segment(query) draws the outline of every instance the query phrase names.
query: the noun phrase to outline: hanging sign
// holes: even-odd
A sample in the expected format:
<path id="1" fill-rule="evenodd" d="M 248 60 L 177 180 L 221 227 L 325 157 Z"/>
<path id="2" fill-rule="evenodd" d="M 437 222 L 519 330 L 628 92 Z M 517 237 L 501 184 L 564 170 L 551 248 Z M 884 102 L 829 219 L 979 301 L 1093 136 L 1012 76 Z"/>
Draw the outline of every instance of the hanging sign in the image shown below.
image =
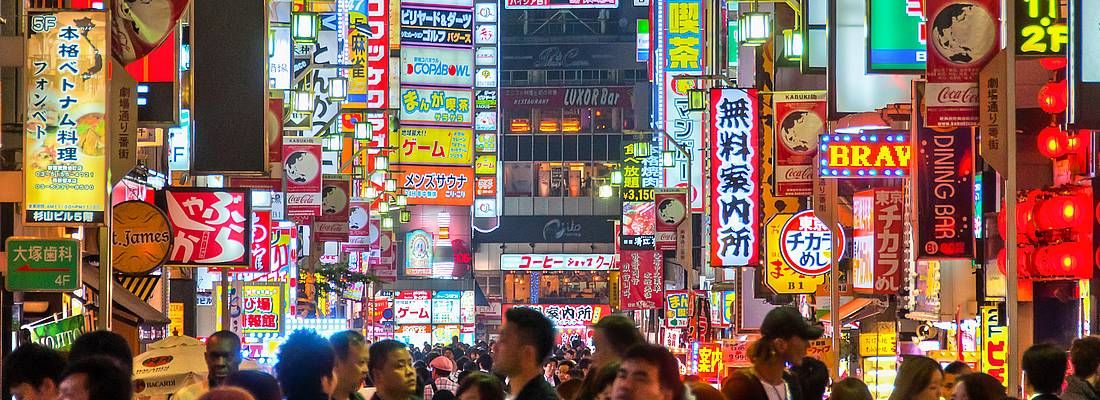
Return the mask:
<path id="1" fill-rule="evenodd" d="M 914 245 L 917 258 L 971 258 L 974 254 L 974 149 L 971 128 L 917 128 L 915 142 L 918 147 L 917 166 L 913 184 L 914 209 L 923 211 L 915 214 Z"/>
<path id="2" fill-rule="evenodd" d="M 808 255 L 807 259 L 797 261 L 807 261 L 814 269 L 814 273 L 823 269 L 815 265 L 823 259 L 827 262 L 830 255 L 831 241 L 823 238 L 823 232 L 812 228 L 816 224 L 824 225 L 811 214 L 812 221 L 806 232 L 812 236 L 801 237 L 802 231 L 796 238 L 792 233 L 793 243 L 789 244 L 784 239 L 783 232 L 795 219 L 795 215 L 789 214 L 778 214 L 768 222 L 765 228 L 766 248 L 766 263 L 764 273 L 764 284 L 777 294 L 807 294 L 814 293 L 819 286 L 825 283 L 827 276 L 823 273 L 809 275 L 795 268 L 784 255 L 787 246 L 794 248 L 793 252 Z"/>
<path id="3" fill-rule="evenodd" d="M 853 227 L 854 231 L 851 280 L 854 290 L 864 293 L 879 294 L 898 293 L 902 282 L 902 241 L 903 225 L 906 217 L 903 190 L 894 188 L 881 188 L 857 193 L 853 196 Z"/>
<path id="4" fill-rule="evenodd" d="M 655 193 L 656 218 L 656 230 L 655 243 L 657 250 L 677 250 L 677 229 L 688 215 L 688 211 L 686 201 L 687 192 L 680 190 L 669 191 L 665 190 L 660 190 Z"/>
<path id="5" fill-rule="evenodd" d="M 472 103 L 473 103 L 471 90 L 431 88 L 425 87 L 402 86 L 400 93 L 401 113 L 401 123 L 470 126 L 473 120 Z"/>
<path id="6" fill-rule="evenodd" d="M 137 200 L 120 203 L 112 208 L 112 266 L 116 272 L 131 274 L 145 274 L 158 267 L 166 261 L 172 246 L 173 233 L 167 215 L 154 205 Z"/>
<path id="7" fill-rule="evenodd" d="M 241 315 L 242 333 L 247 334 L 272 334 L 281 335 L 285 330 L 283 299 L 284 289 L 282 283 L 272 284 L 245 284 L 241 286 Z"/>
<path id="8" fill-rule="evenodd" d="M 351 198 L 350 191 L 350 182 L 348 176 L 336 175 L 326 175 L 322 189 L 322 210 L 321 215 L 317 217 L 313 225 L 316 240 L 327 242 L 347 242 L 349 235 L 349 207 Z"/>
<path id="9" fill-rule="evenodd" d="M 172 187 L 161 191 L 158 200 L 164 206 L 175 234 L 169 264 L 176 265 L 213 265 L 246 267 L 250 265 L 251 239 L 249 217 L 252 211 L 250 190 L 244 189 L 223 189 L 177 188 Z"/>
<path id="10" fill-rule="evenodd" d="M 812 191 L 813 170 L 818 150 L 818 142 L 820 135 L 825 134 L 825 126 L 827 107 L 827 97 L 825 92 L 778 92 L 773 95 L 774 110 L 777 123 L 775 129 L 775 170 L 776 184 L 774 188 L 776 196 L 809 196 Z"/>
<path id="11" fill-rule="evenodd" d="M 757 144 L 760 140 L 757 115 L 758 103 L 755 89 L 713 89 L 711 93 L 711 179 L 711 265 L 716 267 L 755 265 L 759 263 L 760 196 L 760 156 Z"/>
<path id="12" fill-rule="evenodd" d="M 321 154 L 322 137 L 297 137 L 285 136 L 283 140 L 283 172 L 286 188 L 286 216 L 316 216 L 321 214 L 322 197 Z"/>
<path id="13" fill-rule="evenodd" d="M 818 157 L 818 166 L 821 178 L 895 178 L 908 176 L 910 167 L 912 146 L 909 141 L 907 133 L 900 131 L 874 131 L 875 133 L 863 133 L 867 131 L 856 134 L 834 134 L 821 136 Z"/>
<path id="14" fill-rule="evenodd" d="M 816 217 L 813 210 L 806 210 L 795 214 L 784 223 L 777 237 L 780 242 L 780 256 L 794 271 L 809 276 L 818 276 L 829 272 L 832 266 L 832 236 L 835 232 Z M 840 234 L 840 241 L 841 247 L 837 254 L 844 254 L 844 232 L 838 223 L 834 230 Z"/>
<path id="15" fill-rule="evenodd" d="M 978 75 L 982 67 L 998 52 L 1000 36 L 999 1 L 989 0 L 926 0 L 925 7 L 928 18 L 927 74 L 926 126 L 973 126 L 978 124 Z"/>
<path id="16" fill-rule="evenodd" d="M 72 239 L 42 239 L 9 237 L 5 243 L 7 258 L 7 269 L 4 275 L 6 289 L 11 292 L 71 292 L 81 287 L 81 257 L 80 242 Z"/>
<path id="17" fill-rule="evenodd" d="M 398 164 L 451 165 L 469 165 L 472 161 L 473 133 L 470 128 L 452 128 L 430 127 L 402 126 L 398 133 L 397 145 L 400 149 L 398 159 L 393 163 Z"/>
<path id="18" fill-rule="evenodd" d="M 619 254 L 620 279 L 619 283 L 621 308 L 625 310 L 637 310 L 654 309 L 660 306 L 664 287 L 663 260 L 662 252 L 654 250 L 622 250 Z"/>
<path id="19" fill-rule="evenodd" d="M 690 297 L 688 292 L 683 290 L 673 290 L 671 291 L 666 291 L 664 295 L 665 301 L 665 326 L 669 328 L 687 328 L 690 315 Z"/>

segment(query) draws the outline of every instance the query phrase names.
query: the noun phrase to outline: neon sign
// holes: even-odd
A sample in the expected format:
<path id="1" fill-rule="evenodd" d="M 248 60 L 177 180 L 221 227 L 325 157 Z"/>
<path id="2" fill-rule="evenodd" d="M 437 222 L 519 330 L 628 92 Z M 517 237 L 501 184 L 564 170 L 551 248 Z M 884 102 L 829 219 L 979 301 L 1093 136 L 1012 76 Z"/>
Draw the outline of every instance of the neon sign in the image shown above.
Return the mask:
<path id="1" fill-rule="evenodd" d="M 908 134 L 894 131 L 886 131 L 889 133 L 875 134 L 834 134 L 821 136 L 818 157 L 818 163 L 822 177 L 855 178 L 880 178 L 905 177 L 909 175 L 912 147 L 908 139 Z"/>

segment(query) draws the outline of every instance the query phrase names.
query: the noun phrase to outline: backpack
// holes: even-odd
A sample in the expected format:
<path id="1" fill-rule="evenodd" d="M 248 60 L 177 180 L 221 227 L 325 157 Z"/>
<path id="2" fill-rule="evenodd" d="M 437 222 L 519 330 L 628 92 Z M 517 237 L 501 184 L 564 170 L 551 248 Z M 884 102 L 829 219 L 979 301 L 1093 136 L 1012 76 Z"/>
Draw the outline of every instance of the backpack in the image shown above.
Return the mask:
<path id="1" fill-rule="evenodd" d="M 449 390 L 439 390 L 435 382 L 433 381 L 430 385 L 433 390 L 433 395 L 432 399 L 424 399 L 427 400 L 455 400 L 456 396 Z"/>

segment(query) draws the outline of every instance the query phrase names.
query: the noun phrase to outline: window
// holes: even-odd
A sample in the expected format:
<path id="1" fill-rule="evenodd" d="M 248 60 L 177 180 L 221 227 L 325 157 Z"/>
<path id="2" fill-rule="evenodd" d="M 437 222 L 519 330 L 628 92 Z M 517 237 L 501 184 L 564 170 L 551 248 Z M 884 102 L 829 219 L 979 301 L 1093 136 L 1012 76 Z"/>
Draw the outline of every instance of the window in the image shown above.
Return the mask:
<path id="1" fill-rule="evenodd" d="M 504 195 L 511 197 L 530 197 L 533 192 L 533 181 L 534 177 L 531 162 L 507 162 L 503 164 L 503 178 L 504 182 L 503 187 Z"/>
<path id="2" fill-rule="evenodd" d="M 479 271 L 475 273 L 475 278 L 486 296 L 492 298 L 501 298 L 503 294 L 502 291 L 502 281 L 500 273 L 496 271 L 487 271 L 483 272 Z"/>

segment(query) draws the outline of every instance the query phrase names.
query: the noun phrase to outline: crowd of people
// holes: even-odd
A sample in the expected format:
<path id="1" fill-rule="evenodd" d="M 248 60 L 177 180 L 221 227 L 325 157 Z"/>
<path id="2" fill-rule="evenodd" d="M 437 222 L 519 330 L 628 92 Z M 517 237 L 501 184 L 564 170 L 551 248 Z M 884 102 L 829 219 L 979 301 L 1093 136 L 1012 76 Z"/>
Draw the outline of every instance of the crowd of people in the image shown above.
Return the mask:
<path id="1" fill-rule="evenodd" d="M 369 341 L 356 331 L 342 331 L 327 339 L 307 330 L 293 331 L 280 347 L 273 373 L 242 369 L 241 340 L 235 333 L 218 331 L 206 340 L 207 379 L 184 387 L 170 398 L 174 400 L 406 400 L 413 399 L 436 400 L 604 400 L 872 400 L 868 386 L 854 377 L 831 382 L 827 366 L 805 355 L 810 341 L 822 337 L 822 329 L 807 322 L 794 308 L 782 307 L 771 310 L 761 325 L 761 337 L 749 349 L 752 366 L 731 372 L 718 387 L 692 376 L 681 376 L 678 359 L 665 347 L 648 343 L 629 317 L 608 315 L 593 325 L 592 348 L 579 339 L 558 347 L 553 322 L 530 307 L 508 309 L 497 341 L 461 344 L 456 336 L 449 345 L 410 346 L 394 340 Z M 3 384 L 16 400 L 129 400 L 133 398 L 131 376 L 133 358 L 126 340 L 111 331 L 96 331 L 79 336 L 66 356 L 38 344 L 23 344 L 3 359 Z M 1100 337 L 1087 337 L 1076 340 L 1068 352 L 1052 344 L 1036 344 L 1021 355 L 1027 400 L 1100 400 Z M 929 357 L 907 356 L 899 367 L 889 400 L 1011 400 L 998 378 L 973 370 L 964 362 L 954 362 L 945 367 Z M 1072 366 L 1073 375 L 1066 376 L 1067 364 Z"/>

